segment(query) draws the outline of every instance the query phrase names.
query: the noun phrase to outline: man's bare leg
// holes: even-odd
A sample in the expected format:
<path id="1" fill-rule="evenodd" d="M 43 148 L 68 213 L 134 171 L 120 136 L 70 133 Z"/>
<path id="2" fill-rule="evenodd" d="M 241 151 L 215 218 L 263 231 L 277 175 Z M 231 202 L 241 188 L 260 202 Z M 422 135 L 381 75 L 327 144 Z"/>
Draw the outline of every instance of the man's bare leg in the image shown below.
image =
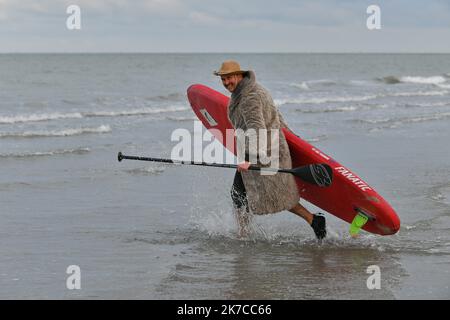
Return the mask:
<path id="1" fill-rule="evenodd" d="M 297 203 L 294 207 L 289 210 L 291 212 L 302 218 L 307 221 L 309 225 L 311 225 L 313 220 L 313 214 L 310 212 L 304 207 L 299 203 Z"/>
<path id="2" fill-rule="evenodd" d="M 250 214 L 243 208 L 240 209 L 236 209 L 235 212 L 235 216 L 237 221 L 238 227 L 238 238 L 247 238 L 250 232 Z"/>
<path id="3" fill-rule="evenodd" d="M 289 210 L 291 212 L 302 218 L 308 222 L 308 223 L 313 229 L 317 238 L 320 240 L 326 237 L 327 232 L 326 231 L 326 224 L 325 217 L 320 215 L 315 215 L 310 212 L 299 203 L 297 203 L 293 208 Z"/>

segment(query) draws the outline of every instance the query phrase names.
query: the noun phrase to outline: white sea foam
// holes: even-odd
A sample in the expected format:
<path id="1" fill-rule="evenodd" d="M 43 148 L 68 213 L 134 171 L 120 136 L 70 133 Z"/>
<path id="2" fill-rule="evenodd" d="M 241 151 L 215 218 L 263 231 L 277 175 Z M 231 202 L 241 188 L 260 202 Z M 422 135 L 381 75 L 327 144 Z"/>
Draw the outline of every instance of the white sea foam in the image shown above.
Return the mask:
<path id="1" fill-rule="evenodd" d="M 320 104 L 334 102 L 352 102 L 365 101 L 377 98 L 377 95 L 367 95 L 363 96 L 353 96 L 333 97 L 311 98 L 303 98 L 281 99 L 275 99 L 274 101 L 276 105 L 295 104 Z"/>
<path id="2" fill-rule="evenodd" d="M 274 99 L 274 103 L 279 106 L 290 104 L 314 104 L 335 103 L 356 102 L 360 102 L 386 97 L 403 97 L 426 96 L 443 96 L 448 94 L 450 92 L 447 90 L 432 90 L 430 91 L 418 91 L 398 92 L 382 93 L 366 95 L 358 96 L 343 96 L 312 98 L 306 97 L 294 98 Z"/>
<path id="3" fill-rule="evenodd" d="M 395 92 L 385 95 L 387 96 L 400 97 L 404 97 L 423 96 L 442 96 L 448 94 L 448 91 L 446 90 L 441 90 L 437 91 L 435 90 L 433 91 L 423 91 L 403 92 Z"/>
<path id="4" fill-rule="evenodd" d="M 315 84 L 324 85 L 326 86 L 335 85 L 337 82 L 333 80 L 329 79 L 319 79 L 317 80 L 311 80 L 305 81 L 309 84 Z"/>
<path id="5" fill-rule="evenodd" d="M 413 103 L 407 104 L 404 106 L 409 107 L 439 107 L 448 106 L 450 105 L 450 101 L 445 101 L 445 102 L 427 103 Z"/>
<path id="6" fill-rule="evenodd" d="M 0 133 L 0 138 L 27 138 L 50 137 L 61 137 L 79 135 L 83 134 L 100 133 L 104 133 L 111 132 L 111 127 L 108 125 L 103 125 L 93 128 L 76 128 L 68 129 L 57 131 L 56 130 L 52 131 L 32 131 L 18 132 L 16 133 L 12 132 L 4 133 Z"/>
<path id="7" fill-rule="evenodd" d="M 321 141 L 326 140 L 327 140 L 328 136 L 324 134 L 324 135 L 317 136 L 312 138 L 306 139 L 307 142 L 312 143 Z"/>
<path id="8" fill-rule="evenodd" d="M 49 120 L 68 119 L 80 118 L 89 117 L 106 117 L 129 116 L 139 115 L 156 114 L 189 110 L 189 108 L 185 106 L 169 106 L 162 108 L 145 108 L 125 110 L 113 111 L 93 111 L 85 112 L 63 113 L 53 113 L 31 114 L 22 114 L 11 116 L 0 116 L 0 124 L 10 124 L 28 122 L 51 121 Z"/>
<path id="9" fill-rule="evenodd" d="M 450 84 L 436 84 L 437 87 L 445 89 L 450 89 Z"/>
<path id="10" fill-rule="evenodd" d="M 450 112 L 445 112 L 447 113 L 440 113 L 431 115 L 414 117 L 404 118 L 397 122 L 400 123 L 411 123 L 422 122 L 438 120 L 442 120 L 446 119 L 450 117 Z"/>
<path id="11" fill-rule="evenodd" d="M 434 114 L 417 116 L 413 117 L 394 118 L 372 119 L 356 119 L 352 122 L 366 123 L 371 124 L 382 125 L 375 128 L 372 128 L 371 131 L 375 131 L 386 128 L 396 128 L 400 126 L 405 124 L 426 122 L 431 121 L 435 121 L 444 120 L 450 118 L 450 112 L 446 112 L 442 113 L 438 113 Z"/>
<path id="12" fill-rule="evenodd" d="M 350 84 L 356 86 L 365 86 L 373 84 L 370 81 L 366 80 L 350 80 Z"/>
<path id="13" fill-rule="evenodd" d="M 60 119 L 81 118 L 84 116 L 80 113 L 77 112 L 73 113 L 52 113 L 34 114 L 30 114 L 26 115 L 26 114 L 21 115 L 9 116 L 0 116 L 0 124 L 10 124 L 26 122 L 34 122 L 54 120 Z"/>
<path id="14" fill-rule="evenodd" d="M 362 110 L 387 109 L 390 106 L 386 104 L 366 104 L 364 105 L 352 105 L 346 106 L 332 107 L 328 107 L 322 108 L 324 107 L 305 108 L 301 108 L 295 109 L 295 111 L 303 113 L 309 113 L 313 114 L 318 113 L 323 113 L 346 112 L 350 112 Z"/>
<path id="15" fill-rule="evenodd" d="M 372 124 L 387 123 L 393 120 L 390 118 L 384 118 L 382 119 L 356 119 L 352 120 L 353 122 L 364 123 Z"/>
<path id="16" fill-rule="evenodd" d="M 442 76 L 438 75 L 440 76 L 431 76 L 427 77 L 419 76 L 399 76 L 401 77 L 393 76 L 389 76 L 381 78 L 377 79 L 388 84 L 408 83 L 417 84 L 433 84 L 435 85 L 443 83 L 447 81 L 445 77 L 446 76 Z"/>
<path id="17" fill-rule="evenodd" d="M 310 90 L 310 88 L 306 82 L 302 82 L 300 83 L 291 83 L 290 86 L 304 90 Z"/>
<path id="18" fill-rule="evenodd" d="M 197 117 L 191 116 L 184 117 L 180 116 L 180 117 L 169 116 L 165 118 L 168 120 L 175 121 L 193 121 L 198 119 Z"/>
<path id="19" fill-rule="evenodd" d="M 399 78 L 400 82 L 407 83 L 426 84 L 440 84 L 446 82 L 446 79 L 442 76 L 432 76 L 428 77 L 412 76 L 403 76 Z"/>
<path id="20" fill-rule="evenodd" d="M 445 196 L 439 193 L 439 194 L 432 195 L 431 198 L 432 199 L 436 201 L 440 201 L 445 200 Z"/>
<path id="21" fill-rule="evenodd" d="M 297 109 L 295 110 L 304 113 L 321 113 L 340 112 L 344 112 L 355 111 L 359 109 L 361 109 L 355 106 L 349 106 L 347 107 L 343 107 L 329 108 L 321 109 L 323 108 L 309 109 Z"/>
<path id="22" fill-rule="evenodd" d="M 128 116 L 153 114 L 183 111 L 190 109 L 184 106 L 170 106 L 163 108 L 143 108 L 127 110 L 115 111 L 99 111 L 89 112 L 83 113 L 83 116 L 88 117 L 105 117 Z"/>
<path id="23" fill-rule="evenodd" d="M 81 147 L 82 148 L 70 149 L 62 149 L 46 151 L 29 152 L 17 153 L 10 153 L 0 154 L 0 158 L 30 158 L 34 157 L 51 156 L 57 155 L 74 154 L 85 154 L 91 151 L 90 150 L 89 148 Z"/>

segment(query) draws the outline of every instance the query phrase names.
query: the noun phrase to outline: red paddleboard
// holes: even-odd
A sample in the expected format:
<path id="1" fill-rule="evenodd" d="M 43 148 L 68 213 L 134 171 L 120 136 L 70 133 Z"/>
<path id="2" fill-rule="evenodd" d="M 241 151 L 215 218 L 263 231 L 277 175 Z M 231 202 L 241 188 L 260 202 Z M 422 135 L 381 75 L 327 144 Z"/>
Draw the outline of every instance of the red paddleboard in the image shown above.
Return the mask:
<path id="1" fill-rule="evenodd" d="M 383 235 L 393 235 L 400 229 L 400 222 L 399 218 L 391 206 L 371 187 L 349 169 L 305 141 L 288 130 L 282 129 L 290 149 L 292 160 L 293 168 L 316 163 L 326 163 L 333 169 L 333 181 L 331 186 L 324 188 L 305 182 L 295 177 L 300 197 L 333 215 L 351 224 L 356 215 L 362 214 L 369 219 L 362 229 L 372 233 Z M 227 116 L 227 107 L 230 99 L 219 92 L 200 84 L 189 86 L 187 93 L 189 101 L 193 110 L 199 119 L 208 130 L 215 129 L 211 131 L 222 144 L 235 154 L 234 143 L 227 143 L 226 129 L 234 129 Z"/>

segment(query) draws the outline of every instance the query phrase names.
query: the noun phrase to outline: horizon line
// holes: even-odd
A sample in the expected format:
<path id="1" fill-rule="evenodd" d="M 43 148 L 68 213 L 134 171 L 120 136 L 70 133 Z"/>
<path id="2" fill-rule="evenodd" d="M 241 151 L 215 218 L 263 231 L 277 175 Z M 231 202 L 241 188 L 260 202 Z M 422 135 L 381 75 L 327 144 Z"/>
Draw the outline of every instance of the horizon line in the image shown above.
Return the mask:
<path id="1" fill-rule="evenodd" d="M 393 52 L 385 51 L 376 51 L 372 52 L 368 51 L 353 51 L 343 52 L 335 51 L 337 52 L 325 51 L 310 51 L 312 52 L 304 51 L 285 51 L 287 52 L 279 51 L 261 51 L 257 52 L 247 51 L 240 52 L 236 51 L 225 52 L 215 51 L 207 52 L 185 51 L 97 51 L 75 52 L 53 51 L 29 51 L 31 52 L 19 51 L 15 52 L 13 51 L 7 52 L 9 51 L 1 52 L 0 50 L 0 54 L 450 54 L 450 51 L 446 52 L 411 52 L 391 51 Z"/>

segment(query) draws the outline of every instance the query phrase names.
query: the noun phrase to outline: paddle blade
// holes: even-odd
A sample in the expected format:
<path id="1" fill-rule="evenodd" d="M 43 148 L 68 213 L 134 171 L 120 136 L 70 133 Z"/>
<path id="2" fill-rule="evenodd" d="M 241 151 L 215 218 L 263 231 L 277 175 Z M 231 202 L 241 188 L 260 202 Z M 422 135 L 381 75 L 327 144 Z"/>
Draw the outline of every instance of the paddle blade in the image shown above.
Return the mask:
<path id="1" fill-rule="evenodd" d="M 328 187 L 331 185 L 333 177 L 332 170 L 330 166 L 326 164 L 311 164 L 309 165 L 291 169 L 290 172 L 296 176 L 309 183 L 316 185 L 320 187 Z"/>

